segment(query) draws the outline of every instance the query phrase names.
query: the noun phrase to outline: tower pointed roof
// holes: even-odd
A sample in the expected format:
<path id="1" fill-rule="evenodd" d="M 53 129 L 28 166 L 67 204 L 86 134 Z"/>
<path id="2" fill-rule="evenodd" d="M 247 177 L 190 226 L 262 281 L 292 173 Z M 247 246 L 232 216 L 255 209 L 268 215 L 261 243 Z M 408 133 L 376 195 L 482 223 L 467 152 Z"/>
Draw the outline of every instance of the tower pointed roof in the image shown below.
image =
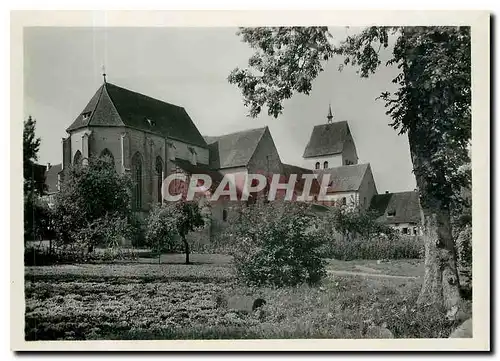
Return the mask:
<path id="1" fill-rule="evenodd" d="M 331 107 L 331 104 L 329 104 L 329 108 L 327 116 L 328 123 L 331 123 L 333 118 Z"/>

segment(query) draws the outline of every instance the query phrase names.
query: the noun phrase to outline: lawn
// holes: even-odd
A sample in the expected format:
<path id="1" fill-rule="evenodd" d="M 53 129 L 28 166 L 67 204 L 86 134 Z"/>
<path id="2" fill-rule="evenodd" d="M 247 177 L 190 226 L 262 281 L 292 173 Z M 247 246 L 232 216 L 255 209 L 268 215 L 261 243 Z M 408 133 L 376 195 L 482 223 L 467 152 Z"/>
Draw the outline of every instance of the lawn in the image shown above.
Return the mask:
<path id="1" fill-rule="evenodd" d="M 251 288 L 235 284 L 230 265 L 230 258 L 218 255 L 192 255 L 193 265 L 182 265 L 183 255 L 163 255 L 159 263 L 96 264 L 25 267 L 25 293 L 26 299 L 25 330 L 26 340 L 47 339 L 177 339 L 264 338 L 363 338 L 367 325 L 385 323 L 395 337 L 447 337 L 456 323 L 439 320 L 438 310 L 417 308 L 415 303 L 422 281 L 422 267 L 417 261 L 393 261 L 381 264 L 371 261 L 329 261 L 329 271 L 346 271 L 378 274 L 378 277 L 330 274 L 319 287 L 302 286 L 294 288 Z M 251 312 L 250 306 L 253 300 L 260 297 L 267 301 L 261 312 Z M 384 278 L 380 274 L 410 276 L 415 278 Z M 229 302 L 226 307 L 218 302 L 221 297 Z M 470 311 L 470 303 L 464 303 L 464 308 Z"/>

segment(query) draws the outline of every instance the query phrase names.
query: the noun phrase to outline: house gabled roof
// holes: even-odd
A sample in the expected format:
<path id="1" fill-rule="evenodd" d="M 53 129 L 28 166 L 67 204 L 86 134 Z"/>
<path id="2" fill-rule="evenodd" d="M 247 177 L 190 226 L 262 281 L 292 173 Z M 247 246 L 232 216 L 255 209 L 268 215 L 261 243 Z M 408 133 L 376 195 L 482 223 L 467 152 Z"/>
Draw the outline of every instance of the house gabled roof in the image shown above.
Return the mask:
<path id="1" fill-rule="evenodd" d="M 313 129 L 310 139 L 303 153 L 303 158 L 310 158 L 314 157 L 338 154 L 343 151 L 344 143 L 347 139 L 347 137 L 350 133 L 350 130 L 347 121 L 339 121 L 320 125 L 316 125 Z"/>
<path id="2" fill-rule="evenodd" d="M 327 169 L 315 170 L 315 173 L 319 174 L 318 178 L 320 182 L 325 174 L 330 174 L 329 185 L 327 191 L 328 193 L 358 191 L 361 185 L 367 171 L 371 170 L 370 163 L 360 164 L 343 166 Z"/>
<path id="3" fill-rule="evenodd" d="M 48 194 L 58 192 L 58 187 L 57 189 L 58 181 L 58 175 L 62 170 L 62 164 L 51 165 L 45 172 L 45 185 L 46 187 L 45 192 Z"/>
<path id="4" fill-rule="evenodd" d="M 252 129 L 219 136 L 206 136 L 204 137 L 209 147 L 210 155 L 210 166 L 215 169 L 220 169 L 247 166 L 251 159 L 262 137 L 267 129 L 267 127 L 261 127 L 263 128 Z"/>
<path id="5" fill-rule="evenodd" d="M 421 219 L 419 198 L 417 192 L 413 191 L 408 191 L 406 192 L 389 193 L 374 195 L 372 198 L 369 209 L 378 215 L 378 220 L 387 223 L 419 223 Z"/>
<path id="6" fill-rule="evenodd" d="M 81 128 L 91 126 L 125 126 L 159 134 L 164 137 L 175 139 L 197 146 L 206 147 L 206 143 L 195 125 L 183 107 L 178 106 L 108 83 L 104 83 L 97 91 L 84 109 L 67 129 L 68 132 Z"/>

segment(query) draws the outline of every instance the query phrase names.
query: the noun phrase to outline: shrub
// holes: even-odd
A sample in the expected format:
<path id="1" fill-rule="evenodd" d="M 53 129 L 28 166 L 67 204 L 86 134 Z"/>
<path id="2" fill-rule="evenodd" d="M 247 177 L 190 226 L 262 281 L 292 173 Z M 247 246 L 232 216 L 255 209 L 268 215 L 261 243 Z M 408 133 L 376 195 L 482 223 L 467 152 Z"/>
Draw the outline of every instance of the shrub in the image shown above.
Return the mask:
<path id="1" fill-rule="evenodd" d="M 142 248 L 147 246 L 146 233 L 147 229 L 146 222 L 136 215 L 132 214 L 129 219 L 130 229 L 130 238 L 132 246 L 138 248 Z"/>
<path id="2" fill-rule="evenodd" d="M 322 248 L 322 253 L 324 257 L 333 258 L 343 260 L 366 259 L 387 259 L 420 258 L 423 250 L 423 243 L 419 236 L 406 236 L 400 235 L 393 229 L 376 221 L 376 215 L 369 212 L 343 207 L 339 207 L 323 214 L 323 222 L 321 228 L 325 242 Z"/>
<path id="3" fill-rule="evenodd" d="M 328 234 L 327 240 L 322 248 L 322 253 L 324 257 L 342 260 L 346 260 L 367 259 L 371 260 L 386 259 L 407 259 L 422 258 L 423 242 L 421 238 L 417 236 L 402 236 L 395 238 L 389 238 L 382 235 L 369 239 L 365 239 L 359 236 L 355 237 L 344 237 L 339 234 Z"/>
<path id="4" fill-rule="evenodd" d="M 81 242 L 95 244 L 103 233 L 101 229 L 95 231 L 91 229 L 93 225 L 100 228 L 106 224 L 112 226 L 113 241 L 116 241 L 115 233 L 120 229 L 125 230 L 124 225 L 131 215 L 130 200 L 131 179 L 126 175 L 117 173 L 113 164 L 106 159 L 100 158 L 90 158 L 88 166 L 76 166 L 65 169 L 64 178 L 61 191 L 57 193 L 54 212 L 55 225 L 59 243 L 66 244 Z M 120 236 L 128 236 L 126 232 Z"/>
<path id="5" fill-rule="evenodd" d="M 303 283 L 316 284 L 325 274 L 325 262 L 321 257 L 319 249 L 323 241 L 318 231 L 317 224 L 317 217 L 310 212 L 308 205 L 287 202 L 283 203 L 274 202 L 265 204 L 258 203 L 242 209 L 239 217 L 229 231 L 232 232 L 235 245 L 235 249 L 232 254 L 237 278 L 248 285 L 294 286 Z"/>
<path id="6" fill-rule="evenodd" d="M 86 247 L 78 246 L 73 246 L 69 247 L 63 247 L 51 249 L 40 247 L 26 247 L 24 251 L 24 266 L 44 266 L 58 264 L 91 263 L 97 263 L 121 260 L 136 260 L 138 256 L 135 251 L 124 250 L 117 248 L 113 248 L 99 249 L 98 251 L 89 253 Z"/>

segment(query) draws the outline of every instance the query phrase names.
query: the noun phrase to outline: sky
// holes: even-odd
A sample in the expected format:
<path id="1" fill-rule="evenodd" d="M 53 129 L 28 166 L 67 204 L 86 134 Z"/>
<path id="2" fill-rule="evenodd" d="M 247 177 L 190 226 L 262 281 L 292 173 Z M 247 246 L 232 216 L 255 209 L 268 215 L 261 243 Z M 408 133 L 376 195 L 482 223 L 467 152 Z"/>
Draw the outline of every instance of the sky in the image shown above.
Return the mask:
<path id="1" fill-rule="evenodd" d="M 361 79 L 354 68 L 347 67 L 340 73 L 337 68 L 343 59 L 332 59 L 325 65 L 325 69 L 314 82 L 310 95 L 297 94 L 284 102 L 284 113 L 278 118 L 269 117 L 265 111 L 256 119 L 249 118 L 239 88 L 228 83 L 227 78 L 233 68 L 246 66 L 252 51 L 236 34 L 237 28 L 76 28 L 39 27 L 24 29 L 24 117 L 31 115 L 37 122 L 37 134 L 41 139 L 38 163 L 62 163 L 62 138 L 67 136 L 65 129 L 73 122 L 103 82 L 102 71 L 103 64 L 110 83 L 171 103 L 184 107 L 200 131 L 202 135 L 219 135 L 268 125 L 283 163 L 300 165 L 303 152 L 314 126 L 325 123 L 330 103 L 335 121 L 347 120 L 357 148 L 359 163 L 370 163 L 379 193 L 412 190 L 416 187 L 410 159 L 407 135 L 401 135 L 388 125 L 392 120 L 385 113 L 384 102 L 375 99 L 382 91 L 393 90 L 391 81 L 397 73 L 395 69 L 383 66 L 369 79 Z M 329 28 L 336 42 L 359 30 L 340 27 Z"/>

